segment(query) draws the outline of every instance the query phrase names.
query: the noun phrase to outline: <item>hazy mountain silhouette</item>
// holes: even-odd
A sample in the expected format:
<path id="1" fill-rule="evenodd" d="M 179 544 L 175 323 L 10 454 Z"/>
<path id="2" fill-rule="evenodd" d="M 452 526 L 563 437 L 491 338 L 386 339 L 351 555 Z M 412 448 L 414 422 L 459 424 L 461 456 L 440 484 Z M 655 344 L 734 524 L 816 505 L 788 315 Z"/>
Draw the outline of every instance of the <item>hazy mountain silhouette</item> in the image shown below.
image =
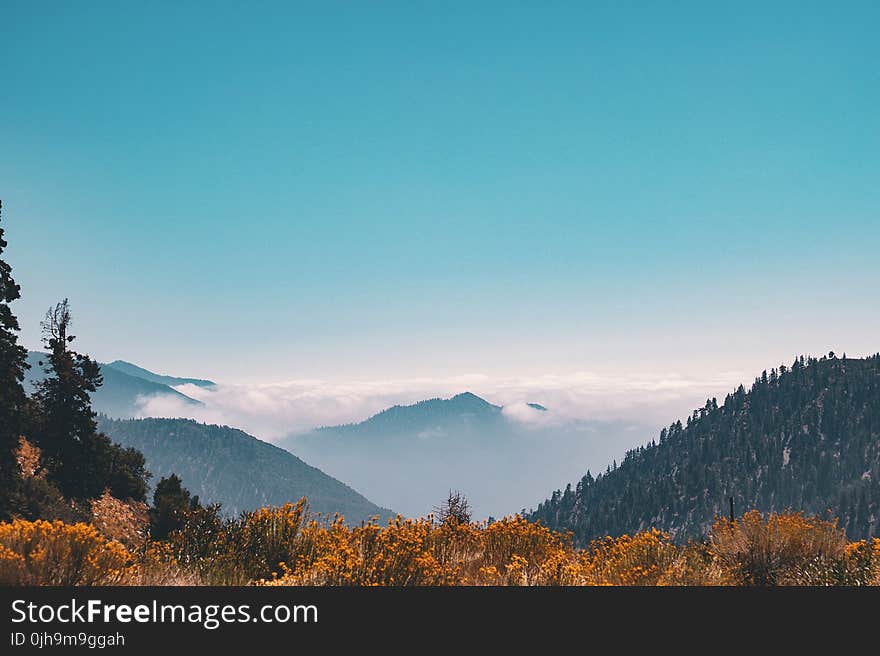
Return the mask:
<path id="1" fill-rule="evenodd" d="M 446 399 L 429 399 L 412 405 L 391 407 L 357 424 L 321 428 L 285 439 L 280 445 L 331 474 L 345 480 L 371 498 L 408 515 L 425 515 L 454 488 L 468 495 L 476 517 L 503 516 L 534 505 L 561 471 L 582 472 L 587 468 L 602 466 L 634 444 L 647 428 L 635 430 L 631 424 L 608 422 L 552 422 L 552 410 L 531 406 L 530 411 L 548 425 L 518 421 L 498 406 L 468 392 Z"/>
<path id="2" fill-rule="evenodd" d="M 202 387 L 213 387 L 215 383 L 209 380 L 193 378 L 186 378 L 157 374 L 131 363 L 121 360 L 117 360 L 101 366 L 112 368 L 128 375 L 143 379 L 149 381 L 169 386 L 174 386 L 186 384 L 191 384 Z"/>
<path id="3" fill-rule="evenodd" d="M 167 384 L 138 375 L 133 375 L 119 368 L 118 362 L 110 364 L 101 364 L 101 371 L 104 381 L 103 385 L 91 395 L 93 408 L 98 412 L 116 418 L 127 418 L 136 416 L 139 411 L 139 399 L 159 395 L 171 396 L 187 404 L 200 405 L 202 403 L 175 390 Z M 43 368 L 38 365 L 40 361 L 47 361 L 44 353 L 30 351 L 27 360 L 31 366 L 25 376 L 25 387 L 28 394 L 33 391 L 35 382 L 44 378 Z M 130 371 L 137 370 L 156 379 L 165 378 L 130 364 Z M 190 379 L 172 379 L 176 380 L 192 380 Z"/>

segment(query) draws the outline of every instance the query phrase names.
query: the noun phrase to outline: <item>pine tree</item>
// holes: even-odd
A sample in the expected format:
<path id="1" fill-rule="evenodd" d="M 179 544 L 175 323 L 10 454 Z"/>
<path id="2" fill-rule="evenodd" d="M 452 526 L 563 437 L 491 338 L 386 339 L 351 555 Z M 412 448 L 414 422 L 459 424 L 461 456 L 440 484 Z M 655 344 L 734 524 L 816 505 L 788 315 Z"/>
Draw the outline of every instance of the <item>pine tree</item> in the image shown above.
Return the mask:
<path id="1" fill-rule="evenodd" d="M 9 305 L 20 297 L 20 286 L 13 280 L 11 266 L 0 258 L 0 520 L 9 517 L 18 479 L 16 452 L 22 425 L 22 418 L 27 399 L 22 386 L 25 371 L 28 367 L 26 361 L 27 351 L 17 342 L 18 322 Z M 0 257 L 8 244 L 3 237 L 4 231 L 0 226 Z M 0 212 L 2 212 L 2 201 L 0 201 Z"/>
<path id="2" fill-rule="evenodd" d="M 455 525 L 464 524 L 468 524 L 471 520 L 471 511 L 469 503 L 466 497 L 460 491 L 450 491 L 447 498 L 440 506 L 434 509 L 435 517 L 440 524 L 451 524 Z"/>
<path id="3" fill-rule="evenodd" d="M 147 474 L 143 455 L 133 449 L 123 449 L 97 430 L 96 415 L 91 406 L 91 394 L 103 383 L 99 365 L 88 356 L 73 351 L 68 345 L 76 338 L 69 333 L 72 321 L 68 299 L 64 300 L 48 311 L 42 324 L 49 363 L 43 366 L 47 377 L 38 383 L 35 398 L 40 412 L 34 432 L 38 446 L 42 449 L 44 466 L 50 478 L 67 498 L 84 499 L 97 497 L 107 488 L 118 498 L 145 499 Z"/>
<path id="4" fill-rule="evenodd" d="M 198 496 L 192 497 L 189 491 L 184 487 L 181 480 L 177 475 L 172 473 L 168 478 L 164 477 L 157 483 L 153 499 L 153 506 L 150 511 L 151 525 L 151 534 L 153 538 L 159 540 L 167 538 L 171 532 L 183 528 L 189 514 L 200 507 Z"/>

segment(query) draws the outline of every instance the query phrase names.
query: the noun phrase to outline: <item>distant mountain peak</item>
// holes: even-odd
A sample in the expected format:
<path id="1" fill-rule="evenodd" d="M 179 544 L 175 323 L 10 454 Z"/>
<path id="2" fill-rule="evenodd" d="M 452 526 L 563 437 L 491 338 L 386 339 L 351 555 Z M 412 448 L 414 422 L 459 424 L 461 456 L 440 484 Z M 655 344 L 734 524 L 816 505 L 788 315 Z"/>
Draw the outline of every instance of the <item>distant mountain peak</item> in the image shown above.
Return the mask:
<path id="1" fill-rule="evenodd" d="M 141 399 L 157 396 L 170 397 L 186 405 L 203 405 L 199 401 L 181 393 L 168 384 L 162 382 L 158 375 L 151 378 L 119 365 L 121 361 L 111 364 L 99 363 L 103 384 L 90 395 L 93 407 L 98 412 L 111 417 L 119 418 L 134 417 L 142 411 Z M 38 363 L 47 359 L 46 353 L 30 351 L 28 355 L 28 362 L 31 366 L 26 375 L 24 382 L 26 391 L 30 393 L 35 389 L 35 385 L 46 376 L 44 369 Z M 134 369 L 140 369 L 132 365 L 128 365 Z"/>
<path id="2" fill-rule="evenodd" d="M 479 419 L 493 420 L 500 415 L 502 408 L 493 404 L 470 392 L 464 392 L 447 399 L 439 398 L 426 399 L 410 405 L 395 405 L 385 409 L 360 422 L 338 426 L 327 426 L 317 429 L 322 431 L 335 430 L 354 430 L 360 428 L 370 428 L 381 431 L 403 429 L 408 429 L 415 425 L 436 426 L 437 422 Z"/>
<path id="3" fill-rule="evenodd" d="M 122 360 L 116 360 L 103 366 L 109 367 L 128 375 L 152 382 L 170 386 L 171 387 L 178 385 L 189 384 L 195 385 L 201 387 L 211 387 L 216 386 L 214 382 L 206 379 L 190 378 L 157 374 L 144 368 L 129 362 Z"/>
<path id="4" fill-rule="evenodd" d="M 528 406 L 536 410 L 543 412 L 547 412 L 549 410 L 545 407 L 537 403 L 527 403 Z"/>
<path id="5" fill-rule="evenodd" d="M 460 405 L 466 404 L 477 407 L 496 408 L 499 406 L 495 406 L 484 399 L 476 395 L 469 391 L 457 394 L 444 402 Z"/>

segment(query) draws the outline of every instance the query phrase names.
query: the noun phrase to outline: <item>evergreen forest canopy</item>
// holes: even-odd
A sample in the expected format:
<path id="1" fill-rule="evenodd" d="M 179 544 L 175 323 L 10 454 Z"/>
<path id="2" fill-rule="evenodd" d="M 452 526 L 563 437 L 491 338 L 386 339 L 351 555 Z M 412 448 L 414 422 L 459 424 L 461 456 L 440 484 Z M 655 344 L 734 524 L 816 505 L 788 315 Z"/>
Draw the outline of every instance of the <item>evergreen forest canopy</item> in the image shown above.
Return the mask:
<path id="1" fill-rule="evenodd" d="M 389 518 L 393 512 L 374 504 L 346 485 L 285 450 L 260 440 L 240 430 L 226 426 L 209 425 L 186 419 L 153 418 L 130 420 L 116 420 L 99 415 L 98 427 L 116 442 L 144 453 L 148 469 L 156 476 L 178 475 L 189 490 L 204 502 L 221 504 L 227 516 L 268 506 L 279 506 L 306 496 L 312 511 L 321 514 L 341 513 L 348 521 L 357 523 L 374 517 Z"/>
<path id="2" fill-rule="evenodd" d="M 552 528 L 572 530 L 579 545 L 603 535 L 619 535 L 655 526 L 682 538 L 704 535 L 717 515 L 727 515 L 729 496 L 738 510 L 780 511 L 790 509 L 836 516 L 851 539 L 880 535 L 880 354 L 863 359 L 839 358 L 831 353 L 820 359 L 798 357 L 791 366 L 763 373 L 748 392 L 741 386 L 719 405 L 713 398 L 683 422 L 678 421 L 660 432 L 659 440 L 628 452 L 622 462 L 594 477 L 589 470 L 576 486 L 557 491 L 527 516 Z"/>

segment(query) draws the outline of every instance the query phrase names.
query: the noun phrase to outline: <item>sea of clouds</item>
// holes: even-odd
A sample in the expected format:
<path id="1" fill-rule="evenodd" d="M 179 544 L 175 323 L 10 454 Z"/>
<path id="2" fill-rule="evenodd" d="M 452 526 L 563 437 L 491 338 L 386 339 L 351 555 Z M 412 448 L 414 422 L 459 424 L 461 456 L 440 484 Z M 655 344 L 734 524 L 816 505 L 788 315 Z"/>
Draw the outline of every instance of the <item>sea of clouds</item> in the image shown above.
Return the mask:
<path id="1" fill-rule="evenodd" d="M 139 398 L 139 417 L 188 417 L 203 422 L 233 426 L 271 442 L 317 427 L 359 422 L 384 409 L 397 404 L 411 404 L 429 398 L 447 398 L 467 390 L 503 408 L 508 419 L 530 426 L 543 427 L 575 420 L 630 421 L 659 427 L 684 418 L 713 395 L 722 400 L 725 394 L 745 380 L 740 372 L 727 372 L 711 377 L 690 377 L 672 374 L 663 376 L 652 375 L 619 377 L 580 372 L 571 374 L 505 378 L 480 375 L 466 375 L 453 377 L 337 382 L 321 380 L 296 380 L 280 383 L 252 384 L 219 384 L 209 389 L 187 384 L 176 387 L 179 392 L 199 401 L 203 405 L 194 405 L 168 395 Z M 527 403 L 538 403 L 549 409 L 546 413 L 531 407 Z"/>

